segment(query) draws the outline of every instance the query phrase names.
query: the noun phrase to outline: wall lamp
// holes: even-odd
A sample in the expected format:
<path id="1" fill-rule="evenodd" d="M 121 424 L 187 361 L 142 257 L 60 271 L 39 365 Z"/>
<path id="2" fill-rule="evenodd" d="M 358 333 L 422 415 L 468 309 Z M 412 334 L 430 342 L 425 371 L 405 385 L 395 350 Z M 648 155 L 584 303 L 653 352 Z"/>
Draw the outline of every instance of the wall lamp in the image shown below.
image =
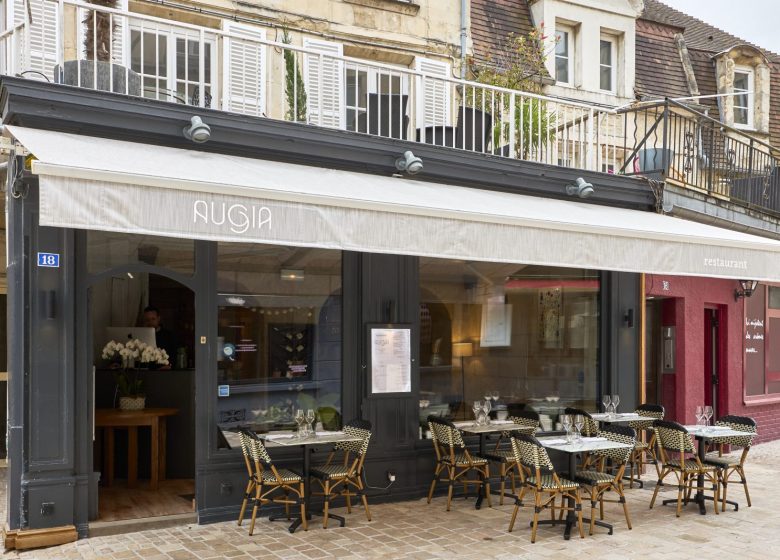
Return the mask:
<path id="1" fill-rule="evenodd" d="M 423 162 L 421 158 L 417 157 L 410 151 L 405 151 L 403 155 L 395 160 L 395 164 L 397 171 L 405 172 L 410 175 L 414 175 L 420 172 L 423 168 Z"/>
<path id="2" fill-rule="evenodd" d="M 576 196 L 580 198 L 588 198 L 594 193 L 594 189 L 593 185 L 587 182 L 582 178 L 582 177 L 576 178 L 575 184 L 567 185 L 566 190 L 567 194 L 571 196 Z"/>
<path id="3" fill-rule="evenodd" d="M 192 116 L 189 126 L 183 128 L 183 134 L 185 138 L 196 143 L 206 143 L 210 138 L 211 131 L 209 126 L 203 122 L 199 116 Z"/>
<path id="4" fill-rule="evenodd" d="M 755 290 L 758 284 L 758 281 L 752 280 L 739 280 L 741 290 L 735 290 L 734 295 L 736 302 L 741 298 L 746 298 L 751 297 Z"/>

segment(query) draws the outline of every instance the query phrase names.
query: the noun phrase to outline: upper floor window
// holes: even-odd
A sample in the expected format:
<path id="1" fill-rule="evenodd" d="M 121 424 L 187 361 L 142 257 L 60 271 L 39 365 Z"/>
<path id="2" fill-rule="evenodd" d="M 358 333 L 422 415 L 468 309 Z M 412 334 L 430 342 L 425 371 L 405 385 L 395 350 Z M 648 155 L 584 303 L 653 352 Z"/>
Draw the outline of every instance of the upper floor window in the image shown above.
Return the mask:
<path id="1" fill-rule="evenodd" d="M 615 49 L 615 43 L 614 39 L 607 37 L 602 37 L 600 41 L 600 54 L 599 69 L 600 89 L 605 91 L 614 92 L 615 88 Z"/>
<path id="2" fill-rule="evenodd" d="M 752 68 L 742 67 L 737 67 L 734 72 L 734 79 L 733 86 L 734 92 L 733 101 L 734 123 L 735 127 L 749 128 L 753 128 L 753 103 L 751 103 L 751 97 L 754 86 L 754 72 Z"/>
<path id="3" fill-rule="evenodd" d="M 571 84 L 573 76 L 573 34 L 570 28 L 565 28 L 557 27 L 555 35 L 556 42 L 555 49 L 555 75 L 557 83 Z"/>

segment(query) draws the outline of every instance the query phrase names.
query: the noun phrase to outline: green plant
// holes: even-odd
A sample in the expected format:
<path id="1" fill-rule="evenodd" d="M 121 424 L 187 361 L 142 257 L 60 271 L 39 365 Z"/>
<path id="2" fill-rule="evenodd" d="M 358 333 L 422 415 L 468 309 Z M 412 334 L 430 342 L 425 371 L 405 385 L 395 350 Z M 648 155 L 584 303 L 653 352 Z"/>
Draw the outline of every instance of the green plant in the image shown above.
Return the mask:
<path id="1" fill-rule="evenodd" d="M 290 121 L 301 122 L 305 122 L 307 113 L 307 95 L 305 89 L 303 78 L 300 68 L 296 61 L 296 51 L 289 49 L 284 49 L 283 53 L 285 64 L 285 91 L 287 106 L 286 119 Z M 285 44 L 291 44 L 292 40 L 287 30 L 284 28 L 282 42 Z"/>
<path id="2" fill-rule="evenodd" d="M 113 16 L 108 13 L 96 10 L 88 10 L 83 21 L 85 26 L 84 45 L 86 53 L 86 59 L 90 60 L 109 61 L 112 50 L 113 33 L 117 26 L 117 16 Z M 88 0 L 89 3 L 109 8 L 118 8 L 118 0 Z"/>
<path id="3" fill-rule="evenodd" d="M 557 119 L 545 100 L 520 94 L 514 96 L 496 90 L 474 87 L 467 88 L 465 99 L 468 106 L 489 111 L 493 116 L 493 146 L 508 144 L 514 135 L 515 157 L 526 159 L 533 155 L 533 151 L 544 149 L 546 144 L 555 140 Z M 509 34 L 500 49 L 496 50 L 484 65 L 472 65 L 473 81 L 514 91 L 536 94 L 541 92 L 542 78 L 545 74 L 546 55 L 543 45 L 546 37 L 541 26 L 525 35 Z"/>
<path id="4" fill-rule="evenodd" d="M 120 372 L 115 374 L 115 379 L 119 396 L 135 398 L 143 395 L 143 381 L 140 377 L 138 370 L 131 368 L 129 369 L 125 369 Z"/>

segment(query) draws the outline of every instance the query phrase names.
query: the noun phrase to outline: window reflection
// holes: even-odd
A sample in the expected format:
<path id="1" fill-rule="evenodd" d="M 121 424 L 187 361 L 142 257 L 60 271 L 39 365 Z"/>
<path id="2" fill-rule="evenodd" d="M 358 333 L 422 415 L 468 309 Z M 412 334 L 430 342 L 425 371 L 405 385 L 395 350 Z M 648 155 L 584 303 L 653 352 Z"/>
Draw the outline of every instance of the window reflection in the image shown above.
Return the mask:
<path id="1" fill-rule="evenodd" d="M 259 431 L 294 427 L 293 414 L 296 409 L 315 409 L 324 429 L 339 429 L 341 422 L 341 252 L 327 250 L 221 243 L 218 250 L 218 382 L 226 396 L 219 397 L 217 422 L 222 429 L 246 424 Z"/>
<path id="2" fill-rule="evenodd" d="M 420 419 L 435 414 L 461 419 L 472 419 L 472 401 L 493 397 L 493 417 L 505 417 L 515 410 L 533 409 L 540 413 L 543 429 L 557 429 L 557 415 L 567 406 L 595 410 L 598 374 L 599 324 L 599 277 L 597 271 L 491 263 L 485 263 L 423 258 L 420 262 L 421 291 L 420 320 Z"/>
<path id="3" fill-rule="evenodd" d="M 194 271 L 194 240 L 146 235 L 133 235 L 102 231 L 87 231 L 87 265 L 89 273 L 99 273 L 112 268 L 141 263 L 166 268 L 173 271 L 191 275 Z"/>

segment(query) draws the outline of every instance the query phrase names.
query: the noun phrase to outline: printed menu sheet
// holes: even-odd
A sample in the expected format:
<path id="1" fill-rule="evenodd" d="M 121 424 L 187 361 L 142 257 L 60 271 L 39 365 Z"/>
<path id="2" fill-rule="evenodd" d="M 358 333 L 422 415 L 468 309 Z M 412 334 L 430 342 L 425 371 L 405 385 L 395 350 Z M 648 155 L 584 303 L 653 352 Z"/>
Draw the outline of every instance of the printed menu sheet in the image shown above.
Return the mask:
<path id="1" fill-rule="evenodd" d="M 372 393 L 388 393 L 411 392 L 411 328 L 371 328 L 371 359 Z"/>

